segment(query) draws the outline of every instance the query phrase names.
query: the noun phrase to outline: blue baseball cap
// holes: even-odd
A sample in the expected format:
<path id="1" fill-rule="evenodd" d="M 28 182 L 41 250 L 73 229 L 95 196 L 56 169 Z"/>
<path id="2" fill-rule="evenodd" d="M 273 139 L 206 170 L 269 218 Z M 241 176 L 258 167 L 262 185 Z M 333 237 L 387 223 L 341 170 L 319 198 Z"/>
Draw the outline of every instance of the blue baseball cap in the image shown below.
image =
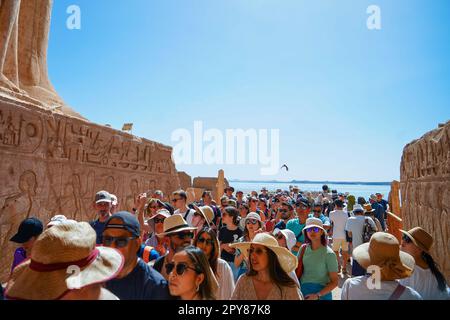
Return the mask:
<path id="1" fill-rule="evenodd" d="M 122 211 L 115 214 L 108 218 L 108 220 L 106 221 L 104 230 L 112 228 L 119 229 L 124 229 L 130 232 L 133 236 L 138 237 L 140 236 L 140 225 L 138 220 L 134 215 L 130 213 L 125 211 Z M 112 223 L 110 222 L 114 219 L 118 219 L 122 221 L 123 222 L 122 224 Z"/>
<path id="2" fill-rule="evenodd" d="M 34 217 L 30 217 L 30 218 L 24 220 L 20 225 L 18 231 L 10 240 L 10 241 L 22 244 L 28 241 L 33 237 L 36 237 L 40 235 L 43 231 L 43 224 L 39 219 Z"/>

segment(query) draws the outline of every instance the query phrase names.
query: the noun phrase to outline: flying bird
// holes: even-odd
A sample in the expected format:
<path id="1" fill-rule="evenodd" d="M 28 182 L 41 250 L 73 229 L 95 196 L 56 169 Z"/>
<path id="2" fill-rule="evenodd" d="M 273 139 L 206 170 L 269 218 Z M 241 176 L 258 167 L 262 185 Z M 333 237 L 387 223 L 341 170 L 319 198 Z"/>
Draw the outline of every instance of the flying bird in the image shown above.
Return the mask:
<path id="1" fill-rule="evenodd" d="M 288 170 L 289 172 L 289 169 L 285 163 L 280 169 L 281 169 L 285 168 L 287 172 Z"/>

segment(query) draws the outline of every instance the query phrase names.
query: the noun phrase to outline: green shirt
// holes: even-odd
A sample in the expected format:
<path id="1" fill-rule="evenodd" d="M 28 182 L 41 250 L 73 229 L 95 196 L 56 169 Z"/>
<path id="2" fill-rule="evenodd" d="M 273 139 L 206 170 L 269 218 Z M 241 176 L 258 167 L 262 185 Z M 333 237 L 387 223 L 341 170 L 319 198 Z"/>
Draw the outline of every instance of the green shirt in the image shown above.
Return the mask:
<path id="1" fill-rule="evenodd" d="M 303 274 L 301 280 L 301 284 L 306 283 L 312 283 L 326 285 L 330 282 L 329 272 L 338 272 L 338 264 L 336 256 L 332 249 L 327 246 L 320 248 L 316 250 L 312 250 L 310 246 L 308 246 L 304 253 L 303 260 Z"/>
<path id="2" fill-rule="evenodd" d="M 306 224 L 301 224 L 298 218 L 296 218 L 288 221 L 286 225 L 286 228 L 294 232 L 296 239 L 302 243 L 304 243 L 304 236 L 302 232 Z"/>

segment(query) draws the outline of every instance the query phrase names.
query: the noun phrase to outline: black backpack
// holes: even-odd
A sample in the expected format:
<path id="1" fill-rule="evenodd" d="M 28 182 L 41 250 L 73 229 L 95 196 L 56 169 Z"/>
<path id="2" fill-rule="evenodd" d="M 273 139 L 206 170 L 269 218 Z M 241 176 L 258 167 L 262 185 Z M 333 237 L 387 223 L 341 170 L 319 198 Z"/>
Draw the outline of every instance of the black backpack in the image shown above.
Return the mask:
<path id="1" fill-rule="evenodd" d="M 364 244 L 365 243 L 369 242 L 373 234 L 376 233 L 376 229 L 375 231 L 369 222 L 369 220 L 366 216 L 363 229 L 363 234 L 362 239 Z"/>

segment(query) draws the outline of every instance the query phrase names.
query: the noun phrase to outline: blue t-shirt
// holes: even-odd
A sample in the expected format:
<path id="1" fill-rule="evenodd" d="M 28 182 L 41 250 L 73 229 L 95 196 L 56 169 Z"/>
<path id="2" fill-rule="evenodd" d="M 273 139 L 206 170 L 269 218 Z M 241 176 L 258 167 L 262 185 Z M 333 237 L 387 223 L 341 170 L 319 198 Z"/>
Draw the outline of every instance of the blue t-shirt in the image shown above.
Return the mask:
<path id="1" fill-rule="evenodd" d="M 296 218 L 288 221 L 286 225 L 286 229 L 293 231 L 296 236 L 297 241 L 304 243 L 304 236 L 302 232 L 306 224 L 301 224 L 298 218 Z"/>
<path id="2" fill-rule="evenodd" d="M 121 279 L 115 279 L 111 280 L 106 283 L 106 288 L 116 295 L 121 300 L 171 300 L 172 298 L 169 293 L 168 288 L 168 284 L 162 275 L 146 264 L 143 260 L 139 259 L 138 263 L 131 273 L 130 273 L 125 277 Z"/>
<path id="3" fill-rule="evenodd" d="M 100 222 L 99 220 L 95 220 L 90 222 L 91 227 L 95 230 L 97 236 L 96 240 L 96 244 L 101 244 L 103 243 L 102 239 L 102 235 L 105 228 L 106 222 Z"/>
<path id="4" fill-rule="evenodd" d="M 382 227 L 383 231 L 386 229 L 385 226 L 385 221 L 384 219 L 385 211 L 383 207 L 380 203 L 376 202 L 372 204 L 372 208 L 375 209 L 374 216 L 379 220 Z"/>

